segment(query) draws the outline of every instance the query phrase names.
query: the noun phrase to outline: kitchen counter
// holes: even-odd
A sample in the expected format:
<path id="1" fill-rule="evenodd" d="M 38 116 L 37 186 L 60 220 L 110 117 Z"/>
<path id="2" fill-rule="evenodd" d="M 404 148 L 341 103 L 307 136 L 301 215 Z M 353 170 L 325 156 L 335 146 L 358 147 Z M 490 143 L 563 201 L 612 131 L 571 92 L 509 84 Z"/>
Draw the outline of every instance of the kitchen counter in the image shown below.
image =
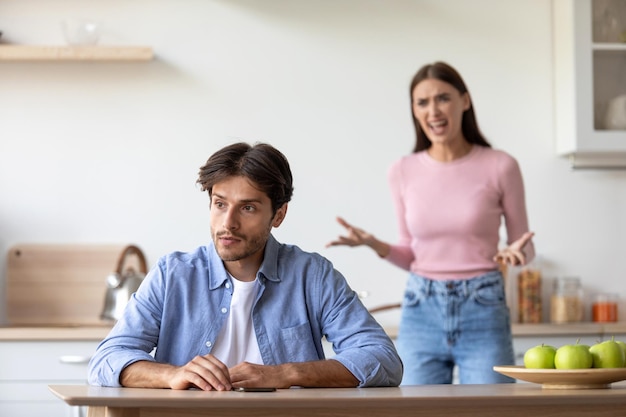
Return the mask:
<path id="1" fill-rule="evenodd" d="M 586 335 L 603 334 L 607 335 L 616 334 L 626 334 L 626 322 L 604 323 L 583 322 L 579 323 L 555 324 L 550 323 L 528 324 L 524 324 L 516 323 L 512 324 L 512 332 L 513 336 L 533 336 L 556 335 L 578 335 L 582 336 Z"/>
<path id="2" fill-rule="evenodd" d="M 511 326 L 513 336 L 547 336 L 566 335 L 581 336 L 602 334 L 611 335 L 626 334 L 626 321 L 611 323 L 597 323 L 589 322 L 558 324 L 547 323 L 529 324 L 513 323 Z M 393 338 L 397 337 L 398 328 L 394 326 L 386 326 L 385 329 L 389 336 Z"/>
<path id="3" fill-rule="evenodd" d="M 111 322 L 91 325 L 56 325 L 46 326 L 42 325 L 24 326 L 12 326 L 0 327 L 0 341 L 21 340 L 101 340 L 105 338 L 112 327 Z M 513 336 L 545 336 L 566 335 L 581 336 L 601 334 L 610 335 L 626 334 L 626 322 L 606 323 L 587 323 L 559 324 L 544 323 L 536 324 L 512 324 L 512 330 Z M 387 326 L 386 330 L 390 337 L 395 338 L 397 334 L 397 327 Z"/>
<path id="4" fill-rule="evenodd" d="M 58 325 L 50 326 L 12 326 L 0 327 L 0 342 L 5 341 L 61 341 L 74 340 L 97 341 L 103 340 L 109 332 L 112 326 L 111 324 L 101 324 L 103 325 L 83 326 L 85 325 L 65 326 Z"/>
<path id="5" fill-rule="evenodd" d="M 51 392 L 69 405 L 89 406 L 89 416 L 160 417 L 176 416 L 181 417 L 204 416 L 239 417 L 254 414 L 279 417 L 310 416 L 325 417 L 336 416 L 347 417 L 364 415 L 373 417 L 438 416 L 472 417 L 476 416 L 529 417 L 552 417 L 557 415 L 607 417 L 623 416 L 626 408 L 626 387 L 621 386 L 605 389 L 544 389 L 534 384 L 500 384 L 496 385 L 441 385 L 407 386 L 392 388 L 369 388 L 285 389 L 270 393 L 208 392 L 193 390 L 178 390 L 123 388 L 108 388 L 79 385 L 49 385 Z"/>

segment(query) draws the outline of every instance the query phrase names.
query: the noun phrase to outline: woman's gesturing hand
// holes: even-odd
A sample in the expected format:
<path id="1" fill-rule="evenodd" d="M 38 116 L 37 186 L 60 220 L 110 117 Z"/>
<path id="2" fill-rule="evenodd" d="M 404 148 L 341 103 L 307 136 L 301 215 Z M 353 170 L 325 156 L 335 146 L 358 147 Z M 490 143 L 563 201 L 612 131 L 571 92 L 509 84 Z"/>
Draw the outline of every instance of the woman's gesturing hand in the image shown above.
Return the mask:
<path id="1" fill-rule="evenodd" d="M 389 244 L 379 240 L 373 235 L 363 230 L 352 225 L 340 217 L 337 217 L 337 221 L 348 230 L 348 236 L 339 236 L 337 240 L 332 241 L 326 244 L 326 247 L 337 246 L 347 246 L 354 247 L 362 245 L 366 245 L 375 251 L 380 257 L 384 258 L 389 254 L 390 248 Z"/>
<path id="2" fill-rule="evenodd" d="M 337 246 L 341 246 L 341 245 L 353 247 L 363 245 L 367 245 L 373 240 L 373 236 L 365 231 L 359 228 L 354 227 L 342 218 L 337 216 L 338 223 L 348 230 L 348 236 L 339 236 L 337 240 L 332 241 L 326 244 L 326 247 Z"/>
<path id="3" fill-rule="evenodd" d="M 526 262 L 526 258 L 523 249 L 526 245 L 532 238 L 535 234 L 532 232 L 526 232 L 521 238 L 517 240 L 507 247 L 498 251 L 493 260 L 501 264 L 520 265 L 524 265 Z"/>

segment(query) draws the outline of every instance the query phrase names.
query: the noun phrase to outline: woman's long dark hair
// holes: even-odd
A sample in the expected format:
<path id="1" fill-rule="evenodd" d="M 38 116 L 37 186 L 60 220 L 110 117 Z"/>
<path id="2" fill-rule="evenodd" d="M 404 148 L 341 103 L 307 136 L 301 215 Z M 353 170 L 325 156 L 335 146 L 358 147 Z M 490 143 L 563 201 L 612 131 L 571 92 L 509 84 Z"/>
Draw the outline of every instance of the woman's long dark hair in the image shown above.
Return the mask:
<path id="1" fill-rule="evenodd" d="M 418 152 L 430 148 L 432 143 L 423 130 L 413 112 L 413 92 L 416 86 L 422 81 L 426 79 L 436 79 L 448 83 L 458 90 L 462 94 L 469 92 L 460 74 L 452 67 L 446 63 L 440 61 L 434 63 L 425 65 L 419 69 L 411 81 L 409 95 L 410 95 L 411 111 L 416 134 L 416 140 L 413 152 Z M 479 129 L 470 95 L 470 108 L 463 113 L 462 122 L 462 132 L 465 138 L 469 143 L 489 147 L 491 146 Z"/>

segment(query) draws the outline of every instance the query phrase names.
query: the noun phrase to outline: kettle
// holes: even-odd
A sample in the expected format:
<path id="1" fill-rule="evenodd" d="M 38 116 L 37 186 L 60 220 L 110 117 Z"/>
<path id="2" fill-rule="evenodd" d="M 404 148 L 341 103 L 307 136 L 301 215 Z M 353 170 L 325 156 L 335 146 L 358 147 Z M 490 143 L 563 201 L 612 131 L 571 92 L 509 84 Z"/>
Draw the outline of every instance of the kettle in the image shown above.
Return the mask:
<path id="1" fill-rule="evenodd" d="M 144 254 L 137 246 L 129 245 L 124 249 L 119 258 L 116 271 L 105 278 L 107 287 L 105 296 L 104 305 L 100 318 L 103 320 L 119 320 L 131 296 L 139 287 L 147 272 L 146 260 Z M 127 257 L 133 254 L 137 256 L 139 261 L 140 270 L 138 273 L 133 267 L 124 268 Z"/>

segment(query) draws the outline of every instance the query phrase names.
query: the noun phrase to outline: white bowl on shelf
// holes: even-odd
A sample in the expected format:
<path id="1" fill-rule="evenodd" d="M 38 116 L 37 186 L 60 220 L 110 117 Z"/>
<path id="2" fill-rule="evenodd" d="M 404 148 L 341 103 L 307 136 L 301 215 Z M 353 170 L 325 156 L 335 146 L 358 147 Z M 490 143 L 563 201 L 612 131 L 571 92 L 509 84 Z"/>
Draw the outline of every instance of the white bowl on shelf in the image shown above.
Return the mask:
<path id="1" fill-rule="evenodd" d="M 626 130 L 626 94 L 615 97 L 609 101 L 605 117 L 605 128 L 611 130 Z"/>
<path id="2" fill-rule="evenodd" d="M 84 46 L 95 45 L 99 42 L 101 31 L 101 23 L 93 19 L 75 18 L 70 18 L 62 20 L 61 24 L 64 36 L 67 43 L 72 46 Z"/>

